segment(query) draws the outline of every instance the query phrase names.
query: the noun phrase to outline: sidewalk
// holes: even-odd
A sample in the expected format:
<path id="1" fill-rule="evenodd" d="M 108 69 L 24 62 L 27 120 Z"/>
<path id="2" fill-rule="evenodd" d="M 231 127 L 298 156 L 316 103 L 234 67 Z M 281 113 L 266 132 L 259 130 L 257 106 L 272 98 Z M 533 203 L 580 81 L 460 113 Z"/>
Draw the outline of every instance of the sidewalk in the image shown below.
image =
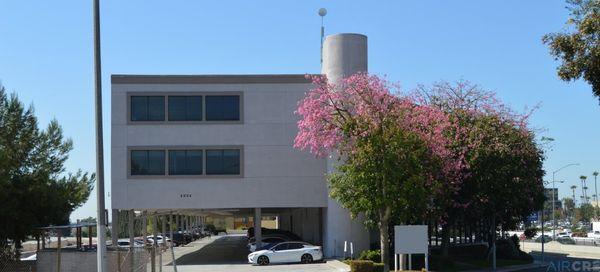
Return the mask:
<path id="1" fill-rule="evenodd" d="M 600 259 L 600 247 L 593 246 L 571 245 L 567 245 L 561 244 L 555 241 L 552 241 L 544 244 L 544 251 L 550 253 L 554 253 L 565 254 L 570 257 L 583 258 L 596 259 Z M 541 252 L 541 248 L 542 244 L 533 242 L 521 242 L 521 250 L 530 253 L 533 251 L 537 252 Z"/>
<path id="2" fill-rule="evenodd" d="M 504 272 L 523 271 L 528 271 L 546 267 L 547 265 L 548 264 L 543 264 L 539 262 L 534 262 L 534 263 L 522 265 L 518 265 L 502 267 L 497 268 L 496 272 Z M 469 270 L 465 272 L 479 272 L 490 271 L 490 269 L 480 269 L 478 270 Z"/>

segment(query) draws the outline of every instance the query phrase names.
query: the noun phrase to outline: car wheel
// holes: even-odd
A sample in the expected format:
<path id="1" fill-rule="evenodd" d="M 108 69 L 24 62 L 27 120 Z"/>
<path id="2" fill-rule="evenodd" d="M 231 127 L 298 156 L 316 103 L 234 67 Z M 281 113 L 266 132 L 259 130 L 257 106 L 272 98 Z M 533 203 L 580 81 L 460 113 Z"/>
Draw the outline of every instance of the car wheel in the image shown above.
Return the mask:
<path id="1" fill-rule="evenodd" d="M 257 260 L 257 264 L 262 266 L 263 265 L 268 265 L 269 263 L 269 258 L 266 256 L 260 256 Z"/>
<path id="2" fill-rule="evenodd" d="M 305 254 L 301 256 L 301 263 L 311 263 L 313 262 L 313 258 L 311 254 Z"/>

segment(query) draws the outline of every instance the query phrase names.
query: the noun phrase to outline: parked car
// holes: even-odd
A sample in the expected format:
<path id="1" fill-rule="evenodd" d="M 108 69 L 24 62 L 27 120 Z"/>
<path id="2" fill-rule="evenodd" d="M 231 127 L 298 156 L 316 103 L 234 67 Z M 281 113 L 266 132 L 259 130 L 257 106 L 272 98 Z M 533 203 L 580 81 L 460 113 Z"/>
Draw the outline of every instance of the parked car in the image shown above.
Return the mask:
<path id="1" fill-rule="evenodd" d="M 264 239 L 263 237 L 261 244 L 264 246 L 261 246 L 261 250 L 262 249 L 266 246 L 263 245 L 279 244 L 278 243 L 289 241 L 290 240 L 279 237 L 265 237 Z M 252 252 L 257 251 L 256 245 L 256 241 L 252 242 L 247 243 L 247 247 L 251 253 Z"/>
<path id="2" fill-rule="evenodd" d="M 174 234 L 173 232 L 173 237 L 170 237 L 170 233 L 165 236 L 169 237 L 173 244 L 173 246 L 179 246 L 187 243 L 186 241 L 186 237 L 181 233 L 175 232 Z"/>
<path id="3" fill-rule="evenodd" d="M 122 248 L 128 248 L 130 247 L 130 243 L 129 239 L 119 239 L 117 242 L 117 247 Z M 141 247 L 145 246 L 141 242 L 134 240 L 134 244 L 133 247 Z"/>
<path id="4" fill-rule="evenodd" d="M 313 245 L 303 242 L 282 242 L 270 248 L 254 252 L 248 255 L 248 259 L 249 263 L 261 265 L 267 265 L 271 263 L 294 263 L 292 262 L 310 263 L 314 261 L 322 260 L 323 258 L 322 247 Z"/>
<path id="5" fill-rule="evenodd" d="M 158 235 L 156 236 L 157 240 L 157 243 L 158 245 L 162 245 L 164 242 L 164 240 L 162 235 Z M 147 239 L 147 243 L 149 244 L 153 244 L 154 242 L 154 236 L 152 235 L 150 235 L 146 237 Z M 168 245 L 171 241 L 171 239 L 167 237 L 166 236 L 166 241 Z"/>
<path id="6" fill-rule="evenodd" d="M 261 228 L 261 234 L 264 236 L 274 234 L 284 235 L 288 237 L 292 240 L 298 240 L 298 241 L 302 240 L 299 236 L 294 233 L 290 231 L 285 230 L 275 229 Z M 248 238 L 250 238 L 254 237 L 254 228 L 252 228 L 254 227 L 248 228 L 247 233 Z"/>
<path id="7" fill-rule="evenodd" d="M 301 241 L 301 239 L 294 239 L 294 237 L 290 237 L 285 235 L 277 234 L 269 234 L 265 235 L 262 235 L 262 239 L 271 238 L 278 238 L 284 240 L 279 242 L 288 241 Z M 253 237 L 248 239 L 248 244 L 253 243 L 255 243 L 256 237 Z"/>
<path id="8" fill-rule="evenodd" d="M 21 257 L 20 260 L 23 261 L 36 261 L 37 259 L 37 254 L 35 253 L 32 254 L 26 257 Z"/>
<path id="9" fill-rule="evenodd" d="M 539 242 L 546 243 L 552 241 L 552 237 L 551 237 L 548 235 L 541 235 L 535 239 L 535 242 Z"/>
<path id="10" fill-rule="evenodd" d="M 292 233 L 282 232 L 273 232 L 266 234 L 262 234 L 262 238 L 273 237 L 281 238 L 287 241 L 300 241 L 304 240 L 299 237 L 299 236 Z M 255 237 L 250 237 L 248 240 L 249 244 L 250 243 L 255 241 Z"/>
<path id="11" fill-rule="evenodd" d="M 560 237 L 567 238 L 571 238 L 572 234 L 571 232 L 566 231 L 564 232 L 560 232 L 555 236 Z"/>

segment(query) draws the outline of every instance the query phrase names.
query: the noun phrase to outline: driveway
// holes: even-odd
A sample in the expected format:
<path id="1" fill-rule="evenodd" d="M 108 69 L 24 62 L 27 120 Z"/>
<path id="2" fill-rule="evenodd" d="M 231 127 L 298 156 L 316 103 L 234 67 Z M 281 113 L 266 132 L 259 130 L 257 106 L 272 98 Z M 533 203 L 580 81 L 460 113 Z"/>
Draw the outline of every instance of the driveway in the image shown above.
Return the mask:
<path id="1" fill-rule="evenodd" d="M 176 261 L 178 272 L 245 272 L 281 271 L 302 272 L 320 271 L 333 272 L 347 271 L 346 267 L 342 265 L 337 261 L 332 261 L 320 263 L 306 264 L 281 264 L 265 266 L 254 266 L 247 263 L 247 256 L 249 253 L 246 247 L 246 237 L 242 235 L 227 235 L 208 240 L 204 239 L 191 243 L 185 247 L 185 251 L 180 251 L 180 255 L 176 257 Z M 170 263 L 163 267 L 163 271 L 173 271 Z"/>

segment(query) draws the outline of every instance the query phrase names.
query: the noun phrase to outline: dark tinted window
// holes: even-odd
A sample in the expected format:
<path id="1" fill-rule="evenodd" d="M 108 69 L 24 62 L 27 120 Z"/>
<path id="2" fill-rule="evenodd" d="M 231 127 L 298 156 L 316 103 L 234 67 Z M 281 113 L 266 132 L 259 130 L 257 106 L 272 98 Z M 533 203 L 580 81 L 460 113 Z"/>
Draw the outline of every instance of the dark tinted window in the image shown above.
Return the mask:
<path id="1" fill-rule="evenodd" d="M 283 242 L 283 239 L 277 238 L 267 238 L 263 240 L 263 242 L 270 243 L 276 243 Z"/>
<path id="2" fill-rule="evenodd" d="M 286 250 L 288 247 L 288 243 L 283 243 L 278 245 L 273 249 L 276 251 L 282 250 Z"/>
<path id="3" fill-rule="evenodd" d="M 164 96 L 130 96 L 130 111 L 131 121 L 165 121 Z"/>
<path id="4" fill-rule="evenodd" d="M 240 175 L 240 150 L 232 150 L 226 149 L 224 150 L 206 150 L 206 175 Z"/>
<path id="5" fill-rule="evenodd" d="M 131 152 L 131 161 L 130 163 L 131 167 L 130 171 L 132 175 L 165 175 L 165 152 L 161 150 L 135 150 Z"/>
<path id="6" fill-rule="evenodd" d="M 202 96 L 168 96 L 168 110 L 169 114 L 168 117 L 169 121 L 202 121 Z"/>
<path id="7" fill-rule="evenodd" d="M 303 245 L 300 243 L 289 243 L 288 249 L 298 249 L 303 248 Z"/>
<path id="8" fill-rule="evenodd" d="M 169 175 L 202 175 L 202 150 L 169 150 Z"/>
<path id="9" fill-rule="evenodd" d="M 240 120 L 240 96 L 205 96 L 206 116 L 206 121 L 236 121 Z"/>

